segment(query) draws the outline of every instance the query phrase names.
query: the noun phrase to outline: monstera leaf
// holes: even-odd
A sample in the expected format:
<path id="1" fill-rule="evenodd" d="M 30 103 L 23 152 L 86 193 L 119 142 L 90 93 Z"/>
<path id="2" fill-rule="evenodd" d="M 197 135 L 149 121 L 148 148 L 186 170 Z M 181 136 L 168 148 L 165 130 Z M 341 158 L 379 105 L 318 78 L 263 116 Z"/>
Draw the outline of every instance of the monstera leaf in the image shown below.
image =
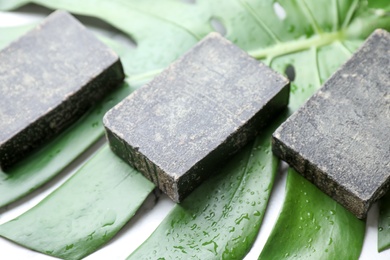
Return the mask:
<path id="1" fill-rule="evenodd" d="M 124 33 L 136 43 L 136 48 L 128 48 L 116 42 L 130 84 L 137 85 L 150 79 L 187 50 L 208 33 L 214 30 L 215 24 L 221 24 L 224 29 L 226 37 L 254 57 L 282 73 L 288 72 L 292 82 L 289 111 L 293 111 L 303 104 L 340 65 L 345 62 L 369 34 L 376 28 L 390 28 L 390 18 L 386 13 L 387 6 L 383 1 L 345 0 L 198 0 L 193 3 L 176 0 L 110 0 L 81 1 L 71 0 L 37 0 L 33 1 L 19 0 L 2 0 L 0 4 L 1 10 L 10 10 L 31 2 L 53 9 L 64 9 L 76 14 L 97 17 L 109 23 Z M 133 254 L 155 258 L 159 257 L 159 251 L 154 252 L 153 240 L 159 242 L 159 248 L 164 248 L 164 255 L 180 258 L 193 256 L 197 257 L 235 259 L 244 257 L 252 245 L 258 231 L 265 207 L 261 206 L 254 211 L 252 203 L 260 199 L 263 205 L 267 203 L 275 169 L 272 157 L 258 151 L 260 144 L 262 151 L 270 151 L 270 143 L 266 141 L 270 136 L 270 132 L 266 132 L 234 158 L 222 171 L 227 170 L 226 180 L 221 176 L 211 179 L 198 189 L 205 192 L 195 191 L 198 196 L 184 203 L 185 207 L 178 205 L 150 238 Z M 350 258 L 359 255 L 363 229 L 353 216 L 347 214 L 339 213 L 347 218 L 347 222 L 359 224 L 346 226 L 343 222 L 333 224 L 342 227 L 332 234 L 332 239 L 340 242 L 331 248 L 351 248 Z M 164 234 L 176 234 L 181 231 L 186 243 L 172 239 L 159 239 Z M 223 210 L 226 205 L 232 209 L 229 213 L 216 217 L 208 206 Z M 242 161 L 265 166 L 249 170 L 242 170 Z M 336 207 L 336 202 L 331 201 L 322 207 L 324 211 L 329 211 Z M 253 191 L 251 179 L 263 182 L 258 191 Z M 342 240 L 343 232 L 355 234 L 356 240 Z M 305 180 L 294 183 L 298 188 L 305 189 Z M 323 253 L 324 258 L 332 254 L 326 254 L 326 246 L 315 249 Z M 257 200 L 245 193 L 248 190 L 259 196 Z M 330 235 L 318 231 L 315 236 L 325 236 Z M 298 257 L 308 257 L 303 249 Z M 292 193 L 288 193 L 286 201 L 291 200 Z M 188 212 L 193 212 L 196 216 L 193 220 Z M 205 213 L 200 208 L 201 204 L 205 206 Z M 304 231 L 300 235 L 305 236 L 310 233 Z M 282 221 L 290 221 L 285 217 L 281 216 Z M 331 228 L 324 223 L 323 229 Z M 290 177 L 287 186 L 292 185 Z M 96 196 L 91 193 L 82 196 Z M 0 36 L 0 41 L 4 41 L 4 36 Z M 222 198 L 223 193 L 230 195 Z M 191 227 L 198 231 L 194 234 Z M 210 237 L 201 240 L 201 236 Z M 233 185 L 225 185 L 231 181 Z M 282 223 L 276 227 L 284 227 Z M 341 212 L 346 209 L 338 208 Z M 380 7 L 379 11 L 373 8 Z"/>
<path id="2" fill-rule="evenodd" d="M 368 3 L 369 3 L 369 7 L 372 8 L 385 10 L 389 11 L 390 9 L 390 8 L 389 4 L 387 0 L 369 0 Z"/>

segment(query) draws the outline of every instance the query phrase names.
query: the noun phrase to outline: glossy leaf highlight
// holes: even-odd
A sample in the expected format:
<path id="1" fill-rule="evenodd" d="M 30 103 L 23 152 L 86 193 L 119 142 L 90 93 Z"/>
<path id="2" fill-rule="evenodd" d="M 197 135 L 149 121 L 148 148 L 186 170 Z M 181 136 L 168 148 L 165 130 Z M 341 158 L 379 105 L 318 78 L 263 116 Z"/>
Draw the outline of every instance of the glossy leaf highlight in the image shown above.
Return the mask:
<path id="1" fill-rule="evenodd" d="M 259 230 L 272 188 L 277 168 L 278 160 L 271 154 L 270 137 L 276 126 L 270 128 L 254 141 L 237 154 L 227 165 L 218 172 L 210 173 L 214 175 L 194 191 L 180 204 L 175 207 L 154 232 L 128 259 L 240 259 L 244 257 L 251 247 Z"/>
<path id="2" fill-rule="evenodd" d="M 351 213 L 331 198 L 326 195 L 303 177 L 293 170 L 289 169 L 287 178 L 286 193 L 286 198 L 280 215 L 264 247 L 259 259 L 280 259 L 288 258 L 311 259 L 358 259 L 363 244 L 365 227 L 365 223 L 357 218 Z"/>
<path id="3" fill-rule="evenodd" d="M 155 188 L 153 184 L 113 154 L 109 148 L 106 146 L 66 182 L 37 205 L 22 215 L 0 226 L 0 235 L 17 243 L 34 250 L 53 256 L 68 259 L 79 259 L 91 253 L 100 247 L 113 237 L 128 220 L 132 217 L 148 195 Z"/>

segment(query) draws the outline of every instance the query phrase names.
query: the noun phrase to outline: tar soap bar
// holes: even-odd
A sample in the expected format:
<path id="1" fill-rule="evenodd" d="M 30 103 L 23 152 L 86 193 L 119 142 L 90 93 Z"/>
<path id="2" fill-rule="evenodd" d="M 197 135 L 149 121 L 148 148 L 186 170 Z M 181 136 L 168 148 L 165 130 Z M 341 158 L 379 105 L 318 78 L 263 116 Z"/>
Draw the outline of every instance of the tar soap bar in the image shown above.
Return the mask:
<path id="1" fill-rule="evenodd" d="M 289 96 L 289 84 L 288 80 L 252 58 L 217 33 L 212 33 L 204 39 L 147 85 L 136 91 L 106 114 L 104 119 L 104 123 L 111 148 L 118 155 L 141 172 L 152 181 L 175 202 L 179 202 L 203 180 L 214 173 L 213 171 L 218 163 L 227 159 L 258 133 L 262 127 L 287 105 Z"/>
<path id="2" fill-rule="evenodd" d="M 371 204 L 385 193 L 389 185 L 390 169 L 390 34 L 382 30 L 376 30 L 347 63 L 341 67 L 309 101 L 286 121 L 273 135 L 273 150 L 275 154 L 284 160 L 317 186 L 360 218 L 364 218 Z"/>
<path id="3" fill-rule="evenodd" d="M 0 165 L 4 169 L 23 158 L 27 153 L 58 133 L 78 118 L 95 102 L 103 97 L 111 89 L 123 80 L 124 76 L 123 70 L 118 56 L 101 42 L 68 13 L 63 11 L 56 11 L 47 18 L 43 23 L 14 42 L 0 52 L 0 116 L 1 120 L 0 129 Z"/>

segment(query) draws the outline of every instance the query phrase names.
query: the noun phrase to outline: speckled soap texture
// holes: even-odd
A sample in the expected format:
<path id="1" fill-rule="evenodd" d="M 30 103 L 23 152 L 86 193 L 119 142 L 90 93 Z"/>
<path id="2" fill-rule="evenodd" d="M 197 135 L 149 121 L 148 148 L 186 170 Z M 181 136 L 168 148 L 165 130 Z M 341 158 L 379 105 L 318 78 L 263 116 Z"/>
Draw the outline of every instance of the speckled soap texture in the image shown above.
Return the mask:
<path id="1" fill-rule="evenodd" d="M 287 105 L 289 96 L 289 84 L 288 80 L 252 58 L 217 33 L 212 33 L 159 75 L 150 83 L 136 91 L 106 114 L 103 121 L 106 128 L 108 140 L 113 151 L 152 181 L 175 202 L 180 202 L 205 178 L 215 173 L 217 165 L 226 160 L 259 132 L 263 126 Z"/>
<path id="2" fill-rule="evenodd" d="M 55 11 L 43 23 L 14 42 L 0 52 L 0 160 L 0 164 L 4 170 L 18 161 L 35 148 L 58 133 L 77 119 L 95 102 L 103 97 L 111 89 L 123 81 L 124 73 L 118 56 L 96 38 L 73 17 L 65 11 Z"/>
<path id="3" fill-rule="evenodd" d="M 370 205 L 384 194 L 389 187 L 390 165 L 390 34 L 382 30 L 376 30 L 346 64 L 341 67 L 308 102 L 285 122 L 273 135 L 273 152 L 279 156 L 326 193 L 348 209 L 359 218 L 365 218 Z"/>

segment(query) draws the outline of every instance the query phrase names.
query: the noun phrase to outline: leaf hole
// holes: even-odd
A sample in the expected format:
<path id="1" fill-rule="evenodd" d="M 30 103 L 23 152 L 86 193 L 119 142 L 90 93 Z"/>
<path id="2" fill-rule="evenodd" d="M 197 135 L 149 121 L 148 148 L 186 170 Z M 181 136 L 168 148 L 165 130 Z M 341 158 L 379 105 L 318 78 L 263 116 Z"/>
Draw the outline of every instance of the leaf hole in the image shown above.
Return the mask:
<path id="1" fill-rule="evenodd" d="M 27 23 L 32 22 L 39 22 L 53 12 L 53 11 L 45 7 L 37 5 L 38 4 L 28 4 L 20 7 L 14 10 L 12 13 L 19 14 L 23 16 L 20 16 L 20 19 L 27 20 Z"/>
<path id="2" fill-rule="evenodd" d="M 224 36 L 225 36 L 227 31 L 226 32 L 226 28 L 221 21 L 221 20 L 215 17 L 212 17 L 210 20 L 210 24 L 211 26 L 214 30 L 215 31 L 219 33 Z"/>
<path id="3" fill-rule="evenodd" d="M 89 16 L 77 15 L 71 14 L 73 15 L 84 25 L 89 29 L 94 32 L 118 42 L 122 44 L 126 47 L 132 49 L 136 49 L 137 45 L 136 41 L 132 38 L 118 29 L 114 27 L 108 23 L 98 18 L 93 17 Z"/>
<path id="4" fill-rule="evenodd" d="M 290 63 L 286 68 L 285 70 L 285 74 L 289 80 L 291 82 L 295 80 L 296 74 L 294 66 L 293 67 Z"/>
<path id="5" fill-rule="evenodd" d="M 85 26 L 91 31 L 111 39 L 118 42 L 127 47 L 133 49 L 137 47 L 136 41 L 129 36 L 125 34 L 121 31 L 108 23 L 98 18 L 93 17 L 89 16 L 78 15 L 72 14 L 74 16 Z M 45 18 L 46 17 L 53 12 L 53 10 L 34 4 L 28 4 L 14 10 L 19 13 L 27 15 L 33 17 Z"/>
<path id="6" fill-rule="evenodd" d="M 276 15 L 277 15 L 280 20 L 284 20 L 285 19 L 287 15 L 285 9 L 277 2 L 276 1 L 273 5 L 274 10 Z"/>
<path id="7" fill-rule="evenodd" d="M 196 0 L 180 0 L 183 2 L 189 4 L 195 4 L 196 2 Z"/>

